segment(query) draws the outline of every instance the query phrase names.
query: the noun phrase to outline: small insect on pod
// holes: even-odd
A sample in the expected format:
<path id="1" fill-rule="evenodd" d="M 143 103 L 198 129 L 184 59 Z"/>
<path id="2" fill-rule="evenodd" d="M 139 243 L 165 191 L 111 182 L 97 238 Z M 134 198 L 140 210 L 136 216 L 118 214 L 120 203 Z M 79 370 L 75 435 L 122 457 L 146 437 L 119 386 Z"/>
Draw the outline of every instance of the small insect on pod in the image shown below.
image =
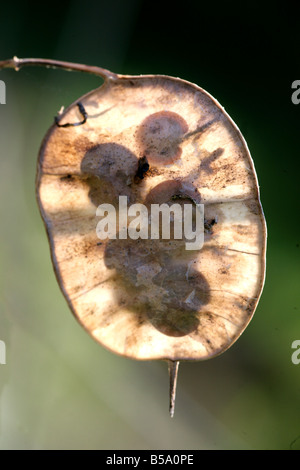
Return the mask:
<path id="1" fill-rule="evenodd" d="M 39 154 L 37 172 L 37 199 L 50 242 L 52 261 L 62 291 L 74 315 L 95 340 L 111 351 L 126 357 L 139 360 L 164 360 L 168 362 L 170 378 L 170 415 L 174 414 L 177 372 L 180 361 L 210 359 L 227 350 L 238 338 L 251 320 L 263 288 L 265 272 L 266 228 L 254 166 L 245 141 L 236 125 L 213 97 L 196 85 L 180 79 L 162 75 L 129 76 L 119 75 L 98 67 L 41 59 L 15 59 L 0 62 L 0 68 L 11 67 L 18 69 L 25 65 L 43 65 L 93 73 L 105 79 L 102 86 L 80 98 L 58 116 L 44 138 Z"/>

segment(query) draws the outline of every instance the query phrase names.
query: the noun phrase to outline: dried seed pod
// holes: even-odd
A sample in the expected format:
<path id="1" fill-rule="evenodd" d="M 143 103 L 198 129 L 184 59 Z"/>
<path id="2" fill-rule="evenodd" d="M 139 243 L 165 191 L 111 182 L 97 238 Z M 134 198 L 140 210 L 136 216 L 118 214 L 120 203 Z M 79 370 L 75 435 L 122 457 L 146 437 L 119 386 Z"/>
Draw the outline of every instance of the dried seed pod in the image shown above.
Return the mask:
<path id="1" fill-rule="evenodd" d="M 99 68 L 49 61 L 16 58 L 11 61 L 2 62 L 2 66 L 45 65 L 56 66 L 96 73 L 104 78 L 104 84 L 67 108 L 48 131 L 40 150 L 37 175 L 37 198 L 49 238 L 53 263 L 59 284 L 72 311 L 81 324 L 99 343 L 115 353 L 134 359 L 145 360 L 160 359 L 169 361 L 171 384 L 171 416 L 174 411 L 176 377 L 179 360 L 204 360 L 220 354 L 230 347 L 243 332 L 253 315 L 263 287 L 265 272 L 266 229 L 254 166 L 246 144 L 239 130 L 218 102 L 200 87 L 180 79 L 166 76 L 130 76 L 118 75 Z M 138 204 L 149 210 L 153 204 L 176 204 L 180 209 L 189 204 L 194 211 L 197 204 L 204 204 L 204 243 L 202 249 L 186 250 L 186 239 L 173 236 L 151 238 L 150 221 L 146 237 L 131 239 L 126 231 L 132 222 L 124 218 L 119 205 L 121 196 L 126 197 L 127 206 Z M 99 241 L 96 231 L 99 218 L 98 206 L 104 204 L 101 214 L 114 207 L 116 236 Z"/>

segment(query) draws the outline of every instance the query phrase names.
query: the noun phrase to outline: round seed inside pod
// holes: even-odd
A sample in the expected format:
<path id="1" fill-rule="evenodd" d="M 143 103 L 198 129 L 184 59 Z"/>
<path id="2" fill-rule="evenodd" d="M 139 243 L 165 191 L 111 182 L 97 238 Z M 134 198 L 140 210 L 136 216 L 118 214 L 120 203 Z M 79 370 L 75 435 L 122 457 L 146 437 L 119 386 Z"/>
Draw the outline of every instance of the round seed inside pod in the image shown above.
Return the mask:
<path id="1" fill-rule="evenodd" d="M 160 111 L 147 116 L 140 126 L 138 133 L 138 140 L 140 141 L 141 151 L 144 154 L 151 165 L 159 166 L 173 163 L 180 158 L 182 151 L 180 145 L 183 135 L 188 131 L 188 126 L 185 120 L 177 113 L 170 111 Z"/>

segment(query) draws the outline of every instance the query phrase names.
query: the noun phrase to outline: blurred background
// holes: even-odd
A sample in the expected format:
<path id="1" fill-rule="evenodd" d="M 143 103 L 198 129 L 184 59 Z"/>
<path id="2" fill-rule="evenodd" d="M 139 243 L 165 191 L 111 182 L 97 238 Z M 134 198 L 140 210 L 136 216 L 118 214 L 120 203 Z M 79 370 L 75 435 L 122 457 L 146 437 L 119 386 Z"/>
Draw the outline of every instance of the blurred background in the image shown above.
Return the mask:
<path id="1" fill-rule="evenodd" d="M 268 230 L 267 275 L 264 291 L 253 319 L 241 338 L 222 356 L 205 362 L 185 363 L 180 364 L 175 415 L 171 420 L 168 413 L 168 385 L 167 364 L 158 362 L 137 362 L 114 355 L 94 342 L 72 316 L 56 282 L 51 263 L 47 238 L 35 199 L 35 170 L 40 144 L 57 111 L 101 84 L 98 78 L 84 74 L 37 68 L 1 71 L 0 78 L 6 82 L 6 105 L 0 105 L 0 339 L 6 343 L 6 365 L 0 365 L 0 449 L 300 449 L 300 367 L 291 362 L 292 342 L 300 338 L 300 253 L 299 144 L 300 106 L 291 104 L 292 82 L 300 78 L 299 47 L 300 2 L 276 1 L 210 2 L 186 0 L 180 4 L 137 0 L 75 1 L 45 3 L 27 2 L 1 2 L 0 60 L 16 56 L 50 58 L 96 65 L 124 74 L 167 74 L 194 82 L 209 92 L 222 104 L 241 130 L 246 139 L 255 163 Z"/>

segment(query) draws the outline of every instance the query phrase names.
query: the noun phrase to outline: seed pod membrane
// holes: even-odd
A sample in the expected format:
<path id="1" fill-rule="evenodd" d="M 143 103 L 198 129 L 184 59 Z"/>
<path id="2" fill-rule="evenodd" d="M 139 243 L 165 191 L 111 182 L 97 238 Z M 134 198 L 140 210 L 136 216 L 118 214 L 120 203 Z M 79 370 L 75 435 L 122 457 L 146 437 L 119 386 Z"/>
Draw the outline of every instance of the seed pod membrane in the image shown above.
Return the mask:
<path id="1" fill-rule="evenodd" d="M 265 269 L 266 227 L 260 202 L 256 174 L 247 146 L 239 130 L 218 102 L 198 86 L 179 79 L 165 76 L 126 76 L 111 74 L 101 87 L 79 99 L 87 114 L 86 122 L 80 126 L 58 127 L 54 124 L 45 136 L 39 155 L 37 177 L 37 197 L 50 242 L 53 263 L 59 284 L 72 311 L 80 323 L 101 345 L 118 354 L 140 360 L 163 359 L 171 361 L 208 359 L 221 353 L 233 344 L 250 322 L 263 288 Z M 120 239 L 119 196 L 127 196 L 128 206 L 140 203 L 150 209 L 151 203 L 184 204 L 204 204 L 205 230 L 203 247 L 199 250 L 186 250 L 185 239 L 143 239 Z M 116 207 L 116 239 L 98 239 L 96 228 L 100 218 L 96 216 L 97 207 L 105 202 Z M 66 109 L 59 119 L 60 124 L 81 122 L 82 118 L 77 102 Z"/>

